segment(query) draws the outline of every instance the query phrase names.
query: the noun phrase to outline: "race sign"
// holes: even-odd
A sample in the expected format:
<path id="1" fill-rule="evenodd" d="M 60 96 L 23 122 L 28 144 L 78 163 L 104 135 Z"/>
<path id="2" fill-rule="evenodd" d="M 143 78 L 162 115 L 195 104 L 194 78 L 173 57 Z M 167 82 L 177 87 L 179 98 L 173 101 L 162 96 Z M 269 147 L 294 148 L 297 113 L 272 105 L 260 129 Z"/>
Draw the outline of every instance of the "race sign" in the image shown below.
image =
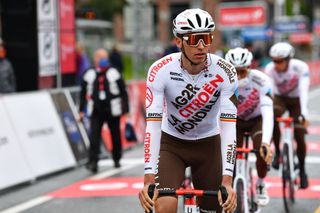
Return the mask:
<path id="1" fill-rule="evenodd" d="M 219 8 L 218 10 L 219 15 L 218 24 L 221 29 L 239 29 L 243 27 L 258 26 L 265 26 L 267 18 L 267 8 L 264 2 L 256 1 L 251 2 L 231 3 L 223 3 L 219 4 Z"/>
<path id="2" fill-rule="evenodd" d="M 38 56 L 39 72 L 39 76 L 50 76 L 55 75 L 58 71 L 58 46 L 57 41 L 58 43 L 57 30 L 57 4 L 55 0 L 37 0 L 37 11 L 38 33 Z"/>
<path id="3" fill-rule="evenodd" d="M 51 30 L 46 31 L 42 30 L 38 32 L 38 45 L 39 65 L 39 76 L 51 76 L 56 74 L 58 69 L 58 51 L 57 38 L 57 34 L 55 31 Z"/>

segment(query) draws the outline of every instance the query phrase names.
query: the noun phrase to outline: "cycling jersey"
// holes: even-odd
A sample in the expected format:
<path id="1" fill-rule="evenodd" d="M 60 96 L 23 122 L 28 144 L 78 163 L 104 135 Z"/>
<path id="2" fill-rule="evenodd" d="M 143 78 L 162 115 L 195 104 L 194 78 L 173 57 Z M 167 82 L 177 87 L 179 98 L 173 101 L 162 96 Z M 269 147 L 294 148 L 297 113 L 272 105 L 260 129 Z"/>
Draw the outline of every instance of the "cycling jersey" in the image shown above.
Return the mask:
<path id="1" fill-rule="evenodd" d="M 236 98 L 237 78 L 235 68 L 223 59 L 213 54 L 207 54 L 207 65 L 205 69 L 201 71 L 199 75 L 192 76 L 185 70 L 181 66 L 181 53 L 173 53 L 158 60 L 149 68 L 147 79 L 146 110 L 146 118 L 147 122 L 145 142 L 145 174 L 155 174 L 159 152 L 160 144 L 161 130 L 168 134 L 181 139 L 187 140 L 196 140 L 220 134 L 221 140 L 221 148 L 223 167 L 223 175 L 233 175 L 233 171 L 235 158 L 236 138 L 235 124 L 237 111 L 236 106 Z"/>
<path id="2" fill-rule="evenodd" d="M 248 74 L 247 79 L 248 79 L 247 83 L 238 87 L 238 117 L 242 119 L 247 121 L 262 115 L 263 120 L 262 129 L 263 134 L 262 141 L 264 143 L 270 143 L 272 135 L 273 127 L 273 111 L 272 90 L 272 86 L 270 78 L 259 70 L 251 69 Z"/>
<path id="3" fill-rule="evenodd" d="M 308 65 L 304 62 L 298 59 L 290 59 L 287 70 L 286 72 L 278 72 L 275 70 L 275 66 L 273 62 L 271 62 L 267 65 L 265 69 L 265 73 L 271 77 L 274 87 L 274 94 L 280 96 L 292 98 L 300 97 L 300 103 L 301 111 L 302 115 L 306 118 L 308 114 L 307 106 L 308 96 L 308 91 L 310 83 L 309 74 L 309 69 Z"/>

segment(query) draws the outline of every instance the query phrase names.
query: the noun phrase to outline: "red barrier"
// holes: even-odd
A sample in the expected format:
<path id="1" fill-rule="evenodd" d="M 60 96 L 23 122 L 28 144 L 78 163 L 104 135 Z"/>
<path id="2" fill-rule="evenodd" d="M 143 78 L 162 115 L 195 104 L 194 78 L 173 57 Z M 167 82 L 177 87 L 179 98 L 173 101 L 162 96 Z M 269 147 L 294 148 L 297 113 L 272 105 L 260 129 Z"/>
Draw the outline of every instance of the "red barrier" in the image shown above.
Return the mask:
<path id="1" fill-rule="evenodd" d="M 135 130 L 138 142 L 136 143 L 132 142 L 128 142 L 125 138 L 124 134 L 124 130 L 126 122 L 126 118 L 122 116 L 120 126 L 123 149 L 126 149 L 143 142 L 144 138 L 146 124 L 145 121 L 145 91 L 146 93 L 145 85 L 145 81 L 134 81 L 129 84 L 127 90 L 128 90 L 130 109 L 130 121 L 133 126 Z M 112 145 L 110 132 L 106 123 L 102 131 L 102 137 L 105 144 L 108 150 L 112 150 Z"/>

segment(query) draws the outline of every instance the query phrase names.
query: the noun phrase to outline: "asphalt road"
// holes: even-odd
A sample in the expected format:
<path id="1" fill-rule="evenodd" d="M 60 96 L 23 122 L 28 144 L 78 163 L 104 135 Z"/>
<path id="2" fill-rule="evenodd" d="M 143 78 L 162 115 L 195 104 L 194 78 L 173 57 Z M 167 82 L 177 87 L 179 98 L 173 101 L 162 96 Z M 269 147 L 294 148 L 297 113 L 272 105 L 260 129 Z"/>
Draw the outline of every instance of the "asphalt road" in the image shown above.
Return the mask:
<path id="1" fill-rule="evenodd" d="M 18 212 L 37 213 L 42 212 L 51 213 L 70 213 L 75 212 L 79 213 L 96 212 L 119 213 L 129 212 L 136 213 L 143 212 L 138 200 L 137 193 L 142 186 L 143 162 L 142 156 L 143 148 L 141 144 L 134 148 L 125 152 L 124 157 L 121 162 L 122 166 L 120 169 L 114 169 L 111 160 L 108 159 L 100 161 L 99 166 L 100 170 L 98 174 L 93 176 L 82 166 L 68 170 L 39 179 L 32 183 L 23 184 L 0 192 L 0 213 L 13 213 Z M 309 105 L 311 117 L 311 126 L 307 137 L 308 151 L 308 156 L 306 160 L 307 170 L 310 180 L 310 187 L 306 190 L 298 190 L 296 202 L 293 207 L 292 212 L 297 213 L 320 213 L 320 207 L 320 109 L 320 88 L 311 91 Z M 261 212 L 284 212 L 281 194 L 281 184 L 278 171 L 271 170 L 266 181 L 271 199 L 269 205 L 263 208 Z"/>

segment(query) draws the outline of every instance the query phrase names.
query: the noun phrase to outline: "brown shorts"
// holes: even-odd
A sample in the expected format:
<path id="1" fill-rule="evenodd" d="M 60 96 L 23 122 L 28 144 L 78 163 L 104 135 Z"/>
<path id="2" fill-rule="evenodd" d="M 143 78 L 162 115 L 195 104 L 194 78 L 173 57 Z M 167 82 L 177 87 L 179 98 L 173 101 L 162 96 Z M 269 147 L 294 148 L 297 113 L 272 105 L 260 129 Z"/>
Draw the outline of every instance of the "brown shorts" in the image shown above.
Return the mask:
<path id="1" fill-rule="evenodd" d="M 246 121 L 239 118 L 238 117 L 236 126 L 237 132 L 237 147 L 241 147 L 243 146 L 244 136 L 245 132 L 249 132 L 251 136 L 253 143 L 255 149 L 259 149 L 260 145 L 261 147 L 262 133 L 262 118 L 263 117 L 260 116 L 256 117 Z"/>
<path id="2" fill-rule="evenodd" d="M 170 135 L 164 132 L 162 132 L 161 140 L 160 155 L 158 166 L 158 172 L 156 176 L 156 181 L 158 189 L 166 188 L 175 189 L 180 188 L 185 176 L 185 169 L 190 166 L 191 167 L 192 179 L 193 185 L 195 189 L 212 190 L 218 190 L 221 183 L 222 177 L 221 144 L 220 135 L 218 135 L 202 139 L 189 141 L 183 140 Z M 198 199 L 200 208 L 207 210 L 221 210 L 216 197 L 204 197 Z"/>

